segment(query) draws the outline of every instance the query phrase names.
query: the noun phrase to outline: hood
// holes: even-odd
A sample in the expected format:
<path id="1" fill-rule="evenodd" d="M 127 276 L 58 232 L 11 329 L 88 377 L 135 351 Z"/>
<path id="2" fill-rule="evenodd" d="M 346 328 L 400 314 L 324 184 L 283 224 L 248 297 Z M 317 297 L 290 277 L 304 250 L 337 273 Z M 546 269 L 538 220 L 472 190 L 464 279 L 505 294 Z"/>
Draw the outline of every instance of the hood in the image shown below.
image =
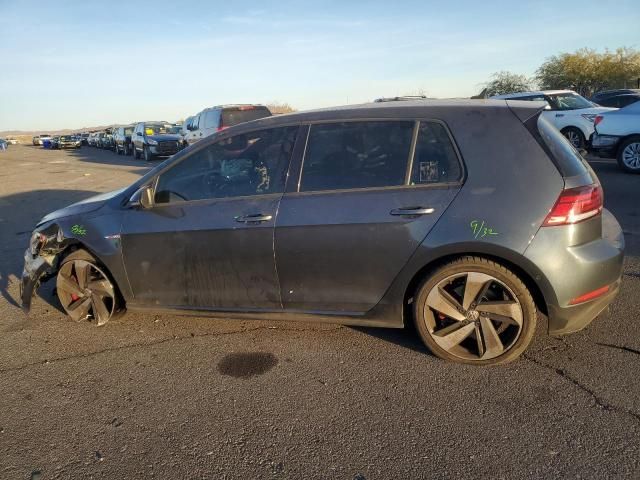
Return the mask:
<path id="1" fill-rule="evenodd" d="M 39 226 L 47 222 L 75 215 L 91 212 L 99 209 L 109 200 L 115 197 L 124 191 L 126 187 L 124 188 L 101 194 L 94 196 L 47 214 L 36 226 Z"/>
<path id="2" fill-rule="evenodd" d="M 177 134 L 158 134 L 156 135 L 147 135 L 146 138 L 155 140 L 156 141 L 177 141 L 181 140 L 181 136 Z"/>

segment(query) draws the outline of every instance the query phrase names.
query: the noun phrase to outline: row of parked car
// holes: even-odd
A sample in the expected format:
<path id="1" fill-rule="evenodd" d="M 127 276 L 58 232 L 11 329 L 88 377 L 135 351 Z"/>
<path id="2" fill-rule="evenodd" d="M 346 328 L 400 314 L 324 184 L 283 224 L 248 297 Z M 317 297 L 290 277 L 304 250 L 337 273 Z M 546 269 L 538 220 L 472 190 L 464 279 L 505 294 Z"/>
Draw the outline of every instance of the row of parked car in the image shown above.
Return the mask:
<path id="1" fill-rule="evenodd" d="M 188 117 L 185 122 L 181 124 L 162 121 L 147 121 L 112 127 L 99 132 L 88 133 L 87 144 L 94 147 L 111 150 L 120 155 L 129 155 L 149 161 L 159 157 L 168 157 L 182 149 L 231 126 L 248 121 L 273 115 L 265 105 L 221 105 L 205 109 L 195 115 Z"/>

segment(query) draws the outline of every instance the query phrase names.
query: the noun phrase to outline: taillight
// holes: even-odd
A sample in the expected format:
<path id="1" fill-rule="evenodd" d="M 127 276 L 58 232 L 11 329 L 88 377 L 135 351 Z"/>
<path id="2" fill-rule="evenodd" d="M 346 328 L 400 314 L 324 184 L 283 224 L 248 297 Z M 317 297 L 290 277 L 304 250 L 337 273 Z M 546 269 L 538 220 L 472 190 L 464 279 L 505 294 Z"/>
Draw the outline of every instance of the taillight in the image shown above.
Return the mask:
<path id="1" fill-rule="evenodd" d="M 597 184 L 590 185 L 563 190 L 551 211 L 544 221 L 543 226 L 553 226 L 574 224 L 595 216 L 601 213 L 603 208 L 603 194 L 601 186 Z"/>
<path id="2" fill-rule="evenodd" d="M 609 292 L 611 286 L 607 285 L 607 286 L 602 287 L 588 293 L 584 294 L 569 301 L 569 305 L 575 305 L 589 301 L 602 296 Z"/>
<path id="3" fill-rule="evenodd" d="M 219 126 L 216 131 L 219 132 L 224 130 L 228 128 L 229 127 L 223 126 Z"/>
<path id="4" fill-rule="evenodd" d="M 238 107 L 238 110 L 242 111 L 251 110 L 255 109 L 257 107 L 251 106 L 242 106 Z"/>
<path id="5" fill-rule="evenodd" d="M 594 120 L 594 126 L 596 126 L 605 118 L 601 115 L 597 115 Z"/>

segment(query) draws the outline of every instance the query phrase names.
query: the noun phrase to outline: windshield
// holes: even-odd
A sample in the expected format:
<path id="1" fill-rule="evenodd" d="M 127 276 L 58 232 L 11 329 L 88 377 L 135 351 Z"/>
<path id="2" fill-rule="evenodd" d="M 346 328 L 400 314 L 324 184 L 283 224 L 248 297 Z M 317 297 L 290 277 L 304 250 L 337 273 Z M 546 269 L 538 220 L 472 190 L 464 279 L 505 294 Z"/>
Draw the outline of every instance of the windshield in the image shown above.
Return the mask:
<path id="1" fill-rule="evenodd" d="M 70 141 L 74 139 L 73 137 L 69 136 L 61 136 L 60 139 L 62 141 Z"/>
<path id="2" fill-rule="evenodd" d="M 169 129 L 169 133 L 173 134 L 177 134 L 181 133 L 182 128 L 183 127 L 178 125 L 176 126 L 171 126 Z"/>
<path id="3" fill-rule="evenodd" d="M 133 127 L 125 127 L 124 130 L 124 134 L 127 135 L 131 135 L 133 131 Z"/>
<path id="4" fill-rule="evenodd" d="M 171 125 L 155 124 L 145 124 L 144 131 L 145 135 L 153 135 L 166 134 L 171 133 L 170 131 Z"/>
<path id="5" fill-rule="evenodd" d="M 549 96 L 549 102 L 551 107 L 555 110 L 573 110 L 591 108 L 595 106 L 595 105 L 580 95 L 573 93 L 563 93 L 560 94 Z"/>

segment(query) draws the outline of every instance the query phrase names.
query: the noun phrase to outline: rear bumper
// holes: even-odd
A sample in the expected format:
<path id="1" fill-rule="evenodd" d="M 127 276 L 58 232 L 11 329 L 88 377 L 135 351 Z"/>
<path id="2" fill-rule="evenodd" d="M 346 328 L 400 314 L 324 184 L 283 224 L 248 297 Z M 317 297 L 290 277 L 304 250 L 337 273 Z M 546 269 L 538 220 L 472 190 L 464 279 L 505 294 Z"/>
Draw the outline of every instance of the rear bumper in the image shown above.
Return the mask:
<path id="1" fill-rule="evenodd" d="M 524 255 L 539 268 L 546 282 L 540 282 L 548 309 L 549 333 L 555 335 L 570 333 L 583 329 L 604 310 L 616 296 L 621 282 L 624 253 L 624 240 L 622 229 L 613 215 L 605 209 L 601 218 L 597 217 L 575 225 L 541 228 Z M 585 302 L 573 305 L 571 301 L 603 287 L 610 287 L 606 294 Z M 596 240 L 583 242 L 581 236 L 592 239 L 595 233 L 601 233 Z"/>
<path id="2" fill-rule="evenodd" d="M 592 137 L 590 149 L 595 153 L 600 156 L 607 157 L 615 157 L 615 156 L 621 137 L 609 135 L 601 135 L 594 133 Z"/>

